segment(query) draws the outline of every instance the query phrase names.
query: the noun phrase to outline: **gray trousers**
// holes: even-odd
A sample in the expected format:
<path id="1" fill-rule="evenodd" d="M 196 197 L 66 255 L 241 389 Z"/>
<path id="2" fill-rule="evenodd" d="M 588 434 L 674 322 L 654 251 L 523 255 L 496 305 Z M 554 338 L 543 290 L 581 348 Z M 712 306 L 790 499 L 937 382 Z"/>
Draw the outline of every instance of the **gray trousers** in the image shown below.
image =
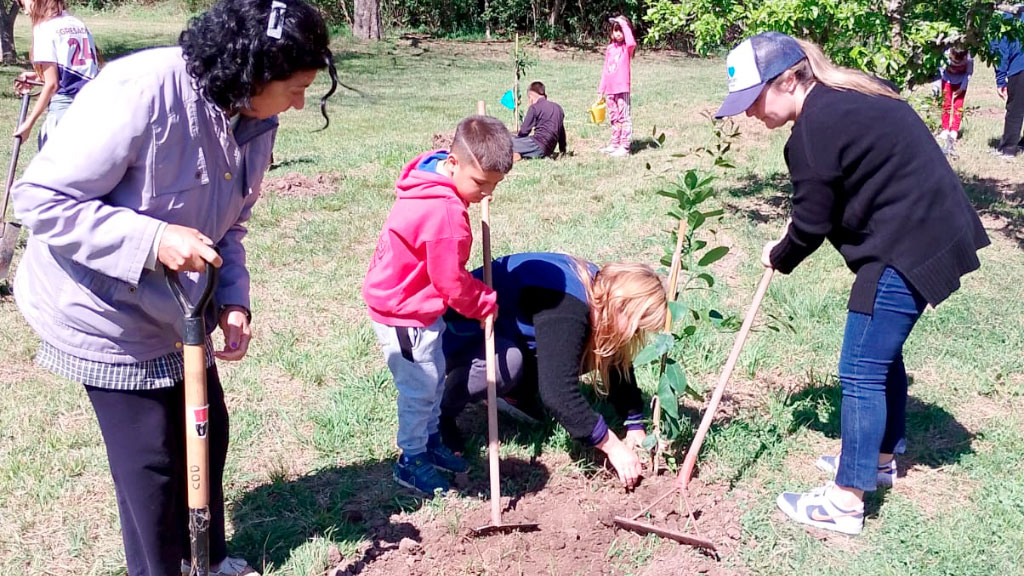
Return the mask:
<path id="1" fill-rule="evenodd" d="M 398 427 L 397 444 L 405 455 L 412 456 L 425 453 L 429 436 L 438 433 L 441 402 L 444 391 L 445 358 L 442 348 L 442 336 L 446 328 L 445 322 L 440 318 L 426 328 L 388 326 L 377 322 L 372 323 L 397 389 Z"/>

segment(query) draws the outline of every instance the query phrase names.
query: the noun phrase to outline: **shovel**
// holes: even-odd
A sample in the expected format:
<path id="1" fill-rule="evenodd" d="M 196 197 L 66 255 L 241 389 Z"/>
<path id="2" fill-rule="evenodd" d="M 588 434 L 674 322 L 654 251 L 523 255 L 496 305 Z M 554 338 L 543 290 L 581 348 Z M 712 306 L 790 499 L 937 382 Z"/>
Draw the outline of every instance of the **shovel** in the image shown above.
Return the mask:
<path id="1" fill-rule="evenodd" d="M 191 555 L 190 576 L 209 576 L 209 529 L 211 519 L 209 505 L 209 432 L 205 352 L 206 333 L 204 312 L 210 301 L 217 282 L 218 268 L 206 263 L 206 282 L 204 290 L 197 303 L 190 302 L 179 280 L 177 273 L 165 268 L 166 283 L 178 301 L 184 315 L 184 332 L 183 339 L 186 435 L 187 499 L 189 510 L 188 518 Z"/>
<path id="2" fill-rule="evenodd" d="M 710 427 L 727 384 L 775 271 L 767 267 L 762 277 L 733 346 L 725 366 L 703 416 L 701 423 L 688 451 L 673 487 L 635 515 L 627 518 L 618 516 L 614 518 L 615 524 L 623 528 L 644 534 L 655 534 L 685 544 L 703 549 L 717 556 L 716 545 L 699 534 L 693 535 L 666 529 L 638 520 L 656 505 L 678 491 L 686 504 L 691 522 L 696 526 L 696 521 L 687 501 L 685 491 L 692 477 L 695 464 L 704 439 Z"/>
<path id="3" fill-rule="evenodd" d="M 0 281 L 8 277 L 15 247 L 21 233 L 21 225 L 13 222 L 7 222 L 5 219 L 20 150 L 23 139 L 19 136 L 14 138 L 11 159 L 5 187 L 3 200 L 0 206 Z M 19 116 L 18 127 L 22 124 L 27 116 L 31 93 L 25 93 L 22 97 L 22 102 Z"/>
<path id="4" fill-rule="evenodd" d="M 485 320 L 485 352 L 487 389 L 489 473 L 490 485 L 490 502 L 491 524 L 472 529 L 473 534 L 478 536 L 515 531 L 537 531 L 540 525 L 534 523 L 512 524 L 502 523 L 500 497 L 500 467 L 497 408 L 494 324 L 495 317 L 492 313 Z M 484 198 L 481 203 L 483 270 L 484 283 L 489 287 L 493 287 L 489 215 L 489 198 Z M 479 101 L 478 106 L 478 113 L 482 115 L 485 111 L 484 101 Z"/>

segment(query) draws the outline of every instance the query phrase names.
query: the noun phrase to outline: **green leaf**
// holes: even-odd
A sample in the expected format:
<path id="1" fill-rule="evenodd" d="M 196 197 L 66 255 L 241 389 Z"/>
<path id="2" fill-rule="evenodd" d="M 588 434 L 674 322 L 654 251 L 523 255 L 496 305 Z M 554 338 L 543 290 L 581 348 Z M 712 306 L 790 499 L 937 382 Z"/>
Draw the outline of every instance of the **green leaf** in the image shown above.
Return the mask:
<path id="1" fill-rule="evenodd" d="M 708 219 L 724 215 L 724 209 L 712 210 L 714 211 L 703 212 L 704 217 Z"/>
<path id="2" fill-rule="evenodd" d="M 729 252 L 729 248 L 724 246 L 720 246 L 711 249 L 702 257 L 698 263 L 699 266 L 707 266 L 721 259 Z"/>
<path id="3" fill-rule="evenodd" d="M 656 190 L 656 194 L 662 196 L 674 199 L 677 199 L 677 194 L 673 191 L 665 189 Z"/>
<path id="4" fill-rule="evenodd" d="M 687 379 L 680 364 L 674 361 L 672 361 L 666 364 L 665 374 L 667 377 L 667 381 L 676 396 L 683 393 L 687 386 Z"/>
<path id="5" fill-rule="evenodd" d="M 664 266 L 669 267 L 672 265 L 672 255 L 665 255 L 660 259 L 659 263 Z"/>
<path id="6" fill-rule="evenodd" d="M 675 378 L 666 366 L 666 372 L 663 374 L 659 383 L 658 394 L 662 411 L 672 419 L 679 419 L 678 404 L 678 398 L 673 387 L 673 378 Z"/>
<path id="7" fill-rule="evenodd" d="M 689 325 L 684 328 L 683 333 L 686 336 L 693 336 L 693 335 L 696 331 L 697 327 L 694 325 Z"/>
<path id="8" fill-rule="evenodd" d="M 706 273 L 701 273 L 696 277 L 705 281 L 709 288 L 713 287 L 715 283 L 714 278 L 710 274 Z"/>
<path id="9" fill-rule="evenodd" d="M 648 434 L 642 443 L 642 448 L 647 451 L 653 450 L 657 443 L 659 439 L 653 434 Z"/>
<path id="10" fill-rule="evenodd" d="M 695 230 L 701 226 L 705 221 L 705 216 L 700 212 L 695 210 L 690 212 L 687 216 L 687 220 L 689 224 L 690 230 Z"/>
<path id="11" fill-rule="evenodd" d="M 693 190 L 697 187 L 698 179 L 697 175 L 695 170 L 692 169 L 687 171 L 684 178 L 684 182 L 686 186 L 689 190 Z"/>
<path id="12" fill-rule="evenodd" d="M 668 303 L 668 307 L 672 318 L 674 322 L 678 320 L 684 316 L 687 309 L 685 305 L 677 301 L 673 301 Z"/>
<path id="13" fill-rule="evenodd" d="M 634 358 L 633 362 L 634 366 L 643 366 L 659 358 L 670 350 L 674 343 L 674 338 L 669 334 L 656 334 L 650 344 L 643 348 Z"/>

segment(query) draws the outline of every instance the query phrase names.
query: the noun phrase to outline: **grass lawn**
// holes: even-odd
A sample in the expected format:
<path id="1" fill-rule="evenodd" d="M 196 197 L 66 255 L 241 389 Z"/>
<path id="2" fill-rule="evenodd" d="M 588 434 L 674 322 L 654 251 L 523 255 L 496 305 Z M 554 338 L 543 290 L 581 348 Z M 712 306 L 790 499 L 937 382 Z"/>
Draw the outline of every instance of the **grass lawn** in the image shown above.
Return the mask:
<path id="1" fill-rule="evenodd" d="M 341 89 L 330 103 L 331 127 L 323 132 L 316 104 L 327 85 L 322 74 L 310 92 L 306 110 L 283 114 L 267 189 L 252 218 L 248 241 L 256 336 L 244 363 L 220 366 L 231 416 L 231 443 L 225 481 L 230 510 L 229 549 L 266 573 L 293 576 L 319 575 L 338 565 L 362 574 L 382 574 L 398 564 L 385 534 L 461 534 L 484 505 L 477 490 L 427 503 L 398 490 L 390 481 L 396 424 L 395 389 L 377 347 L 360 295 L 361 280 L 393 196 L 393 182 L 405 161 L 430 147 L 433 134 L 447 132 L 483 98 L 493 114 L 511 124 L 511 115 L 496 104 L 513 79 L 508 45 L 442 43 L 406 38 L 362 46 L 341 38 L 336 43 L 339 72 L 361 95 Z M 869 498 L 866 531 L 857 538 L 827 536 L 792 525 L 774 507 L 777 492 L 819 486 L 824 480 L 812 465 L 819 454 L 839 450 L 839 387 L 835 376 L 851 274 L 827 245 L 790 276 L 776 278 L 761 309 L 791 319 L 795 331 L 760 331 L 751 336 L 729 389 L 726 414 L 712 430 L 701 463 L 701 479 L 720 492 L 715 506 L 732 511 L 733 532 L 717 574 L 1024 575 L 1024 322 L 1024 158 L 1010 165 L 988 156 L 992 138 L 1001 132 L 1002 114 L 991 69 L 980 69 L 967 98 L 968 114 L 954 163 L 994 242 L 980 253 L 983 265 L 948 302 L 923 317 L 904 350 L 912 382 L 908 419 L 909 448 L 896 489 Z M 498 188 L 492 211 L 493 252 L 562 251 L 600 262 L 622 259 L 656 263 L 669 239 L 668 200 L 654 193 L 664 182 L 703 161 L 692 151 L 709 142 L 711 128 L 701 113 L 714 109 L 724 92 L 723 62 L 641 52 L 634 65 L 633 116 L 638 153 L 616 162 L 598 154 L 610 130 L 585 121 L 602 65 L 599 53 L 535 48 L 540 61 L 530 72 L 566 110 L 571 158 L 520 163 Z M 116 504 L 100 434 L 84 391 L 33 366 L 38 340 L 22 319 L 9 292 L 0 296 L 0 574 L 101 575 L 124 573 Z M 714 266 L 720 282 L 702 298 L 727 312 L 742 314 L 760 275 L 760 247 L 779 233 L 787 216 L 788 184 L 782 150 L 788 130 L 769 131 L 744 118 L 734 156 L 738 168 L 720 183 L 717 201 L 726 211 L 715 238 L 732 252 Z M 526 489 L 552 505 L 580 494 L 642 505 L 614 489 L 605 471 L 556 424 L 533 430 L 504 423 L 503 455 L 527 473 L 510 475 L 507 496 Z M 545 573 L 691 574 L 705 559 L 675 544 L 618 532 L 579 558 L 555 552 Z M 165 4 L 150 9 L 82 14 L 107 57 L 174 41 L 187 17 Z M 538 573 L 507 568 L 534 546 L 572 536 L 550 525 L 540 536 L 483 541 L 441 558 L 431 548 L 408 563 L 408 574 Z M 700 332 L 682 355 L 690 379 L 711 388 L 732 343 L 732 333 Z M 0 125 L 14 130 L 18 105 L 9 88 L 17 68 L 0 68 Z M 469 486 L 485 486 L 484 447 L 477 435 L 478 465 Z M 17 41 L 22 53 L 28 47 L 28 19 L 18 18 Z M 35 145 L 26 145 L 19 166 L 28 166 Z M 9 153 L 11 139 L 0 139 L 0 158 Z M 687 400 L 684 407 L 696 418 L 700 405 Z M 653 390 L 653 374 L 643 371 L 644 387 Z M 651 143 L 660 132 L 666 135 L 663 148 Z"/>

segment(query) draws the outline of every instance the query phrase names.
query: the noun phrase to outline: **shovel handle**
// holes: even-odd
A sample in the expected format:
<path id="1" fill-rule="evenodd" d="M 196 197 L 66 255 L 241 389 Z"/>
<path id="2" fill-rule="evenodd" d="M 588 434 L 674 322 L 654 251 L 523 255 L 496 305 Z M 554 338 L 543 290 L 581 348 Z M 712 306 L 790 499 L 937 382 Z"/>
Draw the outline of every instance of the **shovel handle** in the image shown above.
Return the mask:
<path id="1" fill-rule="evenodd" d="M 184 291 L 177 272 L 165 268 L 166 283 L 178 302 L 184 315 L 185 327 L 183 336 L 184 376 L 184 395 L 186 430 L 186 451 L 188 519 L 191 554 L 191 576 L 206 576 L 209 572 L 209 529 L 211 517 L 209 507 L 209 410 L 207 392 L 205 346 L 206 336 L 204 312 L 210 301 L 218 278 L 218 268 L 207 262 L 206 269 L 206 283 L 198 302 L 192 303 Z"/>
<path id="2" fill-rule="evenodd" d="M 680 489 L 685 490 L 692 477 L 693 469 L 704 439 L 714 418 L 717 408 L 739 356 L 773 276 L 774 270 L 766 267 L 761 279 L 721 375 L 707 407 L 697 432 L 686 455 L 683 464 L 678 473 L 677 484 Z"/>
<path id="3" fill-rule="evenodd" d="M 168 286 L 178 303 L 184 315 L 185 323 L 183 342 L 185 346 L 200 346 L 205 344 L 206 333 L 203 313 L 211 300 L 218 279 L 219 269 L 207 261 L 206 268 L 206 283 L 203 291 L 198 301 L 194 303 L 190 301 L 181 284 L 177 272 L 165 268 L 165 279 Z"/>
<path id="4" fill-rule="evenodd" d="M 22 137 L 16 136 L 13 143 L 12 152 L 5 188 L 4 195 L 3 204 L 0 208 L 0 223 L 4 220 L 9 202 L 10 194 L 14 179 L 22 142 Z M 22 98 L 21 106 L 19 114 L 18 127 L 20 127 L 26 119 L 31 98 L 31 94 L 26 93 Z"/>

